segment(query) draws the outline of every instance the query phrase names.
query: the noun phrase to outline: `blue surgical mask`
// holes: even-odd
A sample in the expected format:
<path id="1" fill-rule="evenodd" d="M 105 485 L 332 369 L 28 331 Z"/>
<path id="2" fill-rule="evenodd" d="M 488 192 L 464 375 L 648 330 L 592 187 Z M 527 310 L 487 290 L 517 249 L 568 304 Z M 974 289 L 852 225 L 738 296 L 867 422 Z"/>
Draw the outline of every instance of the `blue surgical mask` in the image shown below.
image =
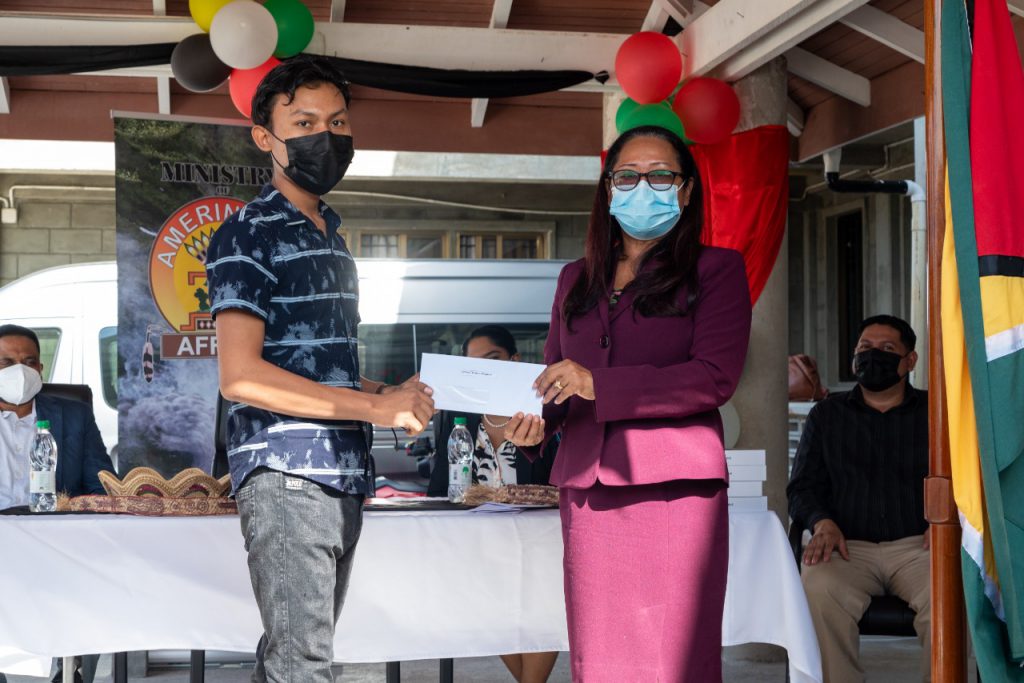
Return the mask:
<path id="1" fill-rule="evenodd" d="M 660 191 L 652 189 L 645 179 L 631 190 L 621 190 L 612 186 L 612 198 L 609 211 L 617 220 L 623 231 L 633 238 L 644 241 L 657 239 L 669 232 L 678 221 L 681 214 L 678 198 L 678 187 L 674 186 L 666 190 Z"/>

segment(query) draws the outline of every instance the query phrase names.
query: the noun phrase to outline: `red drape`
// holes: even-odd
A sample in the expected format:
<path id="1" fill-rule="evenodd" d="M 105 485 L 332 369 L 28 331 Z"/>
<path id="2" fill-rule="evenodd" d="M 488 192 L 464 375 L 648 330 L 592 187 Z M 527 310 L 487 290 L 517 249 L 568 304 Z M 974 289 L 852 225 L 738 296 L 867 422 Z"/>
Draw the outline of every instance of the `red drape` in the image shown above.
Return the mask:
<path id="1" fill-rule="evenodd" d="M 773 268 L 783 238 L 787 216 L 788 190 L 789 133 L 785 126 L 765 126 L 730 136 L 726 141 L 713 145 L 695 145 L 691 147 L 703 180 L 705 219 L 702 240 L 705 244 L 735 249 L 744 256 L 753 304 L 757 301 Z"/>

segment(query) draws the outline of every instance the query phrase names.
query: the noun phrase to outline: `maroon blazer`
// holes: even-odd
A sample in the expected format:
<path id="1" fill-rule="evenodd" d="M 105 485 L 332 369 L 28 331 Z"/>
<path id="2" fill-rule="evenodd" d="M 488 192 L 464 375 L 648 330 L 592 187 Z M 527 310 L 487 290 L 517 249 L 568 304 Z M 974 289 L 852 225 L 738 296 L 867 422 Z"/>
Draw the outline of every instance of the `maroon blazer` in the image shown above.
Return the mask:
<path id="1" fill-rule="evenodd" d="M 561 430 L 562 438 L 550 483 L 569 488 L 589 488 L 598 481 L 607 485 L 647 484 L 682 479 L 727 479 L 721 418 L 717 409 L 734 394 L 746 358 L 751 322 L 751 303 L 743 259 L 737 251 L 706 246 L 698 260 L 699 297 L 686 317 L 644 317 L 632 312 L 633 295 L 627 290 L 612 311 L 605 296 L 593 310 L 573 320 L 571 333 L 561 314 L 563 301 L 583 270 L 582 260 L 565 265 L 559 277 L 545 351 L 546 365 L 569 358 L 593 372 L 594 402 L 575 396 L 560 406 L 549 404 L 544 409 L 547 438 Z"/>

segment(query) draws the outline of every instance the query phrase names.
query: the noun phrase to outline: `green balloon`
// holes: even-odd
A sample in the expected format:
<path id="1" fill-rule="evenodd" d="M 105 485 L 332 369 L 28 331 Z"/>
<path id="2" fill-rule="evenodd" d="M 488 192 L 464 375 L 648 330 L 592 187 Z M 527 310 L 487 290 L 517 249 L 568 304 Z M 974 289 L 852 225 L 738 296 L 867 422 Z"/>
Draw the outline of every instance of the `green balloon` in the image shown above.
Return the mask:
<path id="1" fill-rule="evenodd" d="M 314 19 L 309 9 L 299 0 L 266 0 L 264 7 L 272 14 L 278 29 L 278 42 L 273 55 L 280 58 L 291 57 L 301 52 L 307 47 L 313 36 L 315 28 Z"/>
<path id="2" fill-rule="evenodd" d="M 635 101 L 629 98 L 625 98 L 616 111 L 615 121 L 616 129 L 620 135 L 625 131 L 624 126 L 626 120 L 636 109 L 640 105 Z"/>
<path id="3" fill-rule="evenodd" d="M 637 105 L 635 109 L 623 118 L 622 126 L 617 125 L 621 133 L 642 126 L 658 126 L 669 130 L 685 140 L 685 133 L 681 120 L 670 107 L 660 104 Z"/>

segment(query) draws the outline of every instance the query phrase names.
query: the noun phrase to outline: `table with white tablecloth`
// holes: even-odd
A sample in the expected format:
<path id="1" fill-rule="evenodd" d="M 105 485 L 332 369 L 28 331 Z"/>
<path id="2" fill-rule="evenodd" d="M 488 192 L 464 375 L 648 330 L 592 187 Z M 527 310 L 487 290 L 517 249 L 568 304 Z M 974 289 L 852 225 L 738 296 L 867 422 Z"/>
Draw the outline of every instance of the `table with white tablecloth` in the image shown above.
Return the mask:
<path id="1" fill-rule="evenodd" d="M 0 671 L 44 676 L 51 657 L 78 653 L 168 649 L 252 652 L 261 633 L 237 517 L 150 518 L 115 515 L 0 516 Z M 346 603 L 335 637 L 335 659 L 340 662 L 373 662 L 462 657 L 568 649 L 562 578 L 560 521 L 557 510 L 536 510 L 515 514 L 486 514 L 461 511 L 367 512 Z M 769 643 L 786 648 L 793 682 L 821 681 L 819 652 L 797 569 L 780 522 L 771 512 L 731 513 L 729 571 L 722 644 Z"/>

